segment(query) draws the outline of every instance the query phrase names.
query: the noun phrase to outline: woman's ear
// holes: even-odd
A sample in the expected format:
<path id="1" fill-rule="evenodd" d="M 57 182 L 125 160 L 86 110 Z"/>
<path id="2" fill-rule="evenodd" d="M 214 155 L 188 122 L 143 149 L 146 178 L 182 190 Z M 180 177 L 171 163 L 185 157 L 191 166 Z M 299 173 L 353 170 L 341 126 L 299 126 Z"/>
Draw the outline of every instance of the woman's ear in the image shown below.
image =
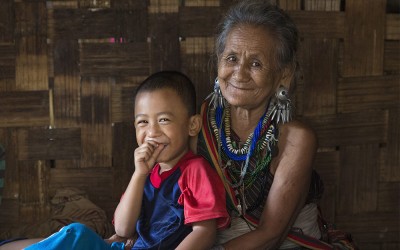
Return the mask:
<path id="1" fill-rule="evenodd" d="M 294 77 L 295 71 L 292 67 L 287 67 L 283 70 L 282 75 L 280 81 L 278 85 L 278 89 L 281 86 L 285 87 L 288 91 L 289 90 L 291 89 L 291 85 L 293 81 Z"/>
<path id="2" fill-rule="evenodd" d="M 201 117 L 199 114 L 197 114 L 190 117 L 189 132 L 189 136 L 197 136 L 201 129 L 202 124 Z"/>

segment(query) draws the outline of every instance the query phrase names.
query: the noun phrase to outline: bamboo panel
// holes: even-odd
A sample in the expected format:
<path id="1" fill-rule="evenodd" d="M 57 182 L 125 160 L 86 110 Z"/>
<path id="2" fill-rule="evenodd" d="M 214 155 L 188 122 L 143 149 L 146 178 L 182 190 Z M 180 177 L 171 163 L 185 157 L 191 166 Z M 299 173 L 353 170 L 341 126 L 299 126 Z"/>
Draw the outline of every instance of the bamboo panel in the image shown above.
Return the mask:
<path id="1" fill-rule="evenodd" d="M 0 92 L 3 92 L 15 90 L 15 48 L 14 44 L 0 44 Z"/>
<path id="2" fill-rule="evenodd" d="M 120 0 L 114 1 L 116 0 L 112 1 L 111 2 L 111 8 L 116 9 L 128 10 L 137 9 L 142 9 L 146 11 L 147 11 L 148 1 L 129 0 Z"/>
<path id="3" fill-rule="evenodd" d="M 304 39 L 302 43 L 302 47 L 301 64 L 303 69 L 304 79 L 304 88 L 302 93 L 307 96 L 303 96 L 303 110 L 302 114 L 306 116 L 329 114 L 336 114 L 336 97 L 337 67 L 339 44 L 338 40 L 320 39 Z"/>
<path id="4" fill-rule="evenodd" d="M 54 28 L 54 39 L 63 39 L 67 38 L 71 40 L 80 39 L 124 37 L 123 31 L 119 29 L 118 23 L 122 17 L 120 12 L 108 9 L 95 10 L 81 9 L 54 9 L 52 15 L 53 19 L 48 23 Z"/>
<path id="5" fill-rule="evenodd" d="M 14 0 L 3 0 L 1 4 L 0 13 L 0 42 L 5 43 L 12 43 L 14 40 L 15 20 L 14 22 Z"/>
<path id="6" fill-rule="evenodd" d="M 134 117 L 134 100 L 136 88 L 135 86 L 125 87 L 121 87 L 117 86 L 112 89 L 112 93 L 111 114 L 111 120 L 113 123 L 120 122 L 128 122 L 133 125 Z"/>
<path id="7" fill-rule="evenodd" d="M 125 190 L 129 182 L 134 171 L 134 150 L 137 146 L 135 131 L 134 126 L 131 122 L 119 122 L 114 124 L 113 129 L 113 178 L 114 182 L 120 184 L 115 186 L 113 194 L 114 194 L 116 199 L 119 199 Z"/>
<path id="8" fill-rule="evenodd" d="M 78 0 L 78 4 L 79 8 L 110 8 L 111 2 L 110 0 Z"/>
<path id="9" fill-rule="evenodd" d="M 213 37 L 216 27 L 222 16 L 220 8 L 216 7 L 181 7 L 179 14 L 179 35 L 182 37 Z"/>
<path id="10" fill-rule="evenodd" d="M 368 111 L 368 114 L 362 113 L 355 113 L 331 115 L 323 115 L 316 117 L 308 117 L 304 120 L 314 128 L 317 134 L 320 147 L 332 147 L 346 145 L 360 145 L 369 143 L 373 143 L 377 144 L 386 142 L 387 138 L 387 133 L 386 129 L 388 117 L 388 112 L 380 110 Z"/>
<path id="11" fill-rule="evenodd" d="M 399 215 L 398 210 L 397 212 L 383 213 L 365 213 L 357 215 L 337 215 L 337 226 L 351 233 L 357 239 L 362 239 L 362 244 L 359 245 L 360 249 L 376 242 L 381 243 L 388 242 L 386 243 L 394 242 L 398 243 L 399 223 L 398 219 Z"/>
<path id="12" fill-rule="evenodd" d="M 178 0 L 150 0 L 150 4 L 148 8 L 149 13 L 173 13 L 177 13 L 179 8 L 180 1 Z"/>
<path id="13" fill-rule="evenodd" d="M 54 98 L 53 97 L 55 125 L 57 127 L 75 127 L 79 126 L 80 114 L 80 79 L 78 62 L 79 64 L 79 48 L 76 41 L 68 40 L 56 40 L 53 45 L 54 57 L 53 56 L 54 74 L 53 92 Z"/>
<path id="14" fill-rule="evenodd" d="M 344 75 L 348 77 L 353 76 L 361 76 L 382 75 L 383 71 L 383 63 L 385 19 L 386 0 L 370 0 L 366 1 L 346 1 L 346 28 L 344 44 L 344 62 L 343 69 Z M 373 12 L 369 11 L 373 8 Z"/>
<path id="15" fill-rule="evenodd" d="M 300 10 L 301 8 L 301 0 L 278 0 L 279 7 L 285 10 Z"/>
<path id="16" fill-rule="evenodd" d="M 357 214 L 365 212 L 372 212 L 376 211 L 377 207 L 378 181 L 378 167 L 377 163 L 379 158 L 379 145 L 375 144 L 362 144 L 364 145 L 347 146 L 341 147 L 340 154 L 340 180 L 338 184 L 339 188 L 339 196 L 337 210 L 339 214 Z"/>
<path id="17" fill-rule="evenodd" d="M 84 42 L 81 46 L 81 60 L 80 58 L 81 66 L 80 71 L 82 76 L 114 76 L 118 77 L 133 76 L 137 75 L 141 76 L 149 74 L 150 62 L 150 51 L 148 43 L 131 43 L 113 44 L 95 43 L 89 44 Z"/>
<path id="18" fill-rule="evenodd" d="M 28 161 L 18 161 L 19 175 L 19 183 L 20 187 L 19 194 L 19 200 L 22 204 L 27 205 L 37 205 L 42 206 L 48 203 L 48 191 L 47 186 L 49 179 L 48 162 L 42 160 L 36 161 L 26 160 Z"/>
<path id="19" fill-rule="evenodd" d="M 220 5 L 219 0 L 185 0 L 184 2 L 185 6 L 192 7 L 197 7 L 214 6 L 218 6 Z M 181 9 L 180 10 L 181 12 Z"/>
<path id="20" fill-rule="evenodd" d="M 38 126 L 44 126 L 49 125 L 48 91 L 31 91 L 27 92 L 23 91 L 17 92 L 0 92 L 0 127 L 5 127 Z"/>
<path id="21" fill-rule="evenodd" d="M 383 68 L 385 72 L 393 74 L 400 74 L 400 41 L 386 41 L 385 43 L 384 58 L 384 63 Z"/>
<path id="22" fill-rule="evenodd" d="M 18 159 L 23 160 L 37 160 L 44 159 L 42 160 L 58 159 L 80 159 L 81 155 L 81 132 L 79 128 L 62 128 L 52 129 L 32 128 L 27 129 L 18 129 Z"/>
<path id="23" fill-rule="evenodd" d="M 343 38 L 345 33 L 345 14 L 342 12 L 313 11 L 312 13 L 304 11 L 288 11 L 289 15 L 293 18 L 298 28 L 301 37 L 322 38 L 334 39 L 337 38 Z"/>
<path id="24" fill-rule="evenodd" d="M 340 11 L 341 7 L 340 9 L 341 0 L 305 0 L 305 10 L 322 11 Z"/>
<path id="25" fill-rule="evenodd" d="M 337 83 L 337 106 L 338 112 L 345 113 L 356 112 L 377 109 L 385 109 L 398 107 L 400 98 L 400 76 L 396 75 L 393 76 L 390 75 L 386 76 L 366 77 L 344 78 Z"/>
<path id="26" fill-rule="evenodd" d="M 400 183 L 398 182 L 379 182 L 378 191 L 378 208 L 377 210 L 381 212 L 388 212 L 393 211 L 393 207 L 399 209 L 399 201 L 400 187 Z"/>
<path id="27" fill-rule="evenodd" d="M 110 167 L 112 164 L 112 151 L 111 147 L 112 143 L 111 117 L 110 112 L 110 102 L 111 88 L 114 83 L 112 79 L 108 78 L 102 78 L 87 77 L 82 78 L 81 87 L 82 85 L 81 113 L 81 142 L 82 150 L 81 167 Z"/>
<path id="28" fill-rule="evenodd" d="M 46 29 L 47 25 L 46 10 L 46 2 L 18 2 L 15 7 L 16 21 L 16 63 L 15 73 L 16 75 L 16 89 L 21 90 L 48 90 L 47 60 L 47 45 L 46 40 L 47 36 Z"/>
<path id="29" fill-rule="evenodd" d="M 2 230 L 0 233 L 0 238 L 3 239 L 8 239 L 10 238 L 10 234 L 8 230 L 14 227 L 16 227 L 20 219 L 19 216 L 19 201 L 16 199 L 3 199 L 2 202 L 0 212 L 0 228 L 3 229 L 8 229 L 6 230 Z"/>
<path id="30" fill-rule="evenodd" d="M 181 65 L 179 56 L 179 38 L 178 29 L 179 25 L 178 14 L 174 13 L 175 14 L 153 14 L 149 15 L 149 34 L 151 38 L 151 46 L 150 59 L 151 57 L 150 73 L 155 72 L 161 70 L 179 70 Z"/>
<path id="31" fill-rule="evenodd" d="M 210 64 L 210 54 L 212 53 L 214 46 L 214 39 L 209 37 L 190 37 L 181 42 L 181 51 L 182 69 L 191 79 L 195 86 L 196 90 L 197 106 L 199 107 L 208 94 L 213 90 L 213 86 L 216 75 L 216 73 L 207 73 L 214 68 Z"/>
<path id="32" fill-rule="evenodd" d="M 400 130 L 399 123 L 400 125 L 400 105 L 398 102 L 398 108 L 389 110 L 388 129 L 387 127 L 388 133 L 387 148 L 383 163 L 381 167 L 381 175 L 380 179 L 386 181 L 394 181 L 399 182 L 400 180 Z"/>
<path id="33" fill-rule="evenodd" d="M 89 200 L 102 208 L 101 204 L 113 200 L 113 193 L 112 193 L 114 182 L 113 178 L 112 169 L 108 168 L 97 167 L 93 168 L 71 168 L 67 169 L 63 168 L 54 168 L 50 169 L 49 194 L 54 195 L 57 189 L 62 188 L 69 187 L 73 187 L 85 191 L 88 195 Z"/>
<path id="34" fill-rule="evenodd" d="M 2 195 L 3 200 L 6 199 L 18 199 L 19 187 L 19 173 L 17 165 L 17 136 L 16 129 L 10 128 L 0 128 L 0 142 L 5 150 L 5 157 L 6 167 L 4 173 L 4 187 Z M 6 205 L 1 205 L 2 209 Z"/>
<path id="35" fill-rule="evenodd" d="M 400 16 L 397 14 L 388 14 L 386 15 L 385 32 L 385 38 L 389 40 L 400 40 Z"/>
<path id="36" fill-rule="evenodd" d="M 320 176 L 324 184 L 324 190 L 320 205 L 322 209 L 324 218 L 330 222 L 334 222 L 336 209 L 336 205 L 337 185 L 339 177 L 339 172 L 340 156 L 339 151 L 328 151 L 326 152 L 317 152 L 315 160 L 314 167 Z"/>

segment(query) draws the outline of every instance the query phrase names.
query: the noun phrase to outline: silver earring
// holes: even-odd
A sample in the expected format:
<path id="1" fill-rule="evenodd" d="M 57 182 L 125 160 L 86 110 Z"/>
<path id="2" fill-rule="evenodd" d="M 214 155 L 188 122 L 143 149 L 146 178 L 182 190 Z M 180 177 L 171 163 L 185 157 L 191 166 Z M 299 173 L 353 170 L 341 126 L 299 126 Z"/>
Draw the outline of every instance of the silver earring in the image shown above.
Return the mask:
<path id="1" fill-rule="evenodd" d="M 214 87 L 214 91 L 208 95 L 206 99 L 210 99 L 209 105 L 213 105 L 213 108 L 218 108 L 216 107 L 224 108 L 225 104 L 225 100 L 221 92 L 219 82 L 217 77 L 215 80 Z"/>
<path id="2" fill-rule="evenodd" d="M 276 91 L 272 111 L 272 119 L 277 118 L 276 122 L 279 123 L 280 121 L 283 123 L 289 122 L 292 118 L 291 109 L 292 109 L 291 102 L 288 95 L 288 90 L 282 86 Z"/>

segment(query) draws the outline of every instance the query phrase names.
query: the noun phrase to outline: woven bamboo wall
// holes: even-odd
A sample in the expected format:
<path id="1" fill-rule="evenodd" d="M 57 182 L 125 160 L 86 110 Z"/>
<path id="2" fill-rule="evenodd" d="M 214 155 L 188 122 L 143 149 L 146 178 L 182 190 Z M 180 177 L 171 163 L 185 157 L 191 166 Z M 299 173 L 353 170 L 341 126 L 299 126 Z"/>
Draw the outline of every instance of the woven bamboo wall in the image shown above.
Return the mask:
<path id="1" fill-rule="evenodd" d="M 132 124 L 133 93 L 136 85 L 150 73 L 163 69 L 177 69 L 187 73 L 195 82 L 200 102 L 211 89 L 211 80 L 216 76 L 210 70 L 209 55 L 213 48 L 214 29 L 222 13 L 234 1 L 226 0 L 147 0 L 61 0 L 57 1 L 31 0 L 1 0 L 0 5 L 0 143 L 5 149 L 5 177 L 0 208 L 0 233 L 28 222 L 34 222 L 49 215 L 49 201 L 57 188 L 73 186 L 85 190 L 92 201 L 106 211 L 110 218 L 133 170 L 134 131 Z M 313 126 L 318 134 L 320 147 L 315 164 L 325 183 L 325 196 L 321 203 L 326 217 L 340 228 L 350 232 L 362 249 L 399 249 L 400 197 L 400 20 L 398 1 L 386 0 L 277 0 L 278 4 L 289 12 L 298 25 L 301 33 L 300 61 L 303 69 L 303 79 L 298 85 L 295 100 L 297 114 Z"/>

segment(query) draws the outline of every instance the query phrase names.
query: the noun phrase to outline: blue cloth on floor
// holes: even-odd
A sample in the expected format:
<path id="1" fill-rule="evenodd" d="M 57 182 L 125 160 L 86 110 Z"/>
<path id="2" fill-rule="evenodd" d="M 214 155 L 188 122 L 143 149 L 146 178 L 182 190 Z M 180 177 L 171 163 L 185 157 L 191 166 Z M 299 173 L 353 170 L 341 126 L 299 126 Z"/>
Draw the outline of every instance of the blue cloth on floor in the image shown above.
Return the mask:
<path id="1" fill-rule="evenodd" d="M 24 249 L 29 250 L 37 250 L 41 249 L 52 250 L 86 250 L 90 249 L 97 250 L 124 250 L 124 243 L 119 242 L 115 242 L 110 245 L 105 242 L 98 234 L 88 227 L 80 223 L 72 223 L 62 228 L 57 232 L 53 234 L 47 238 Z"/>

